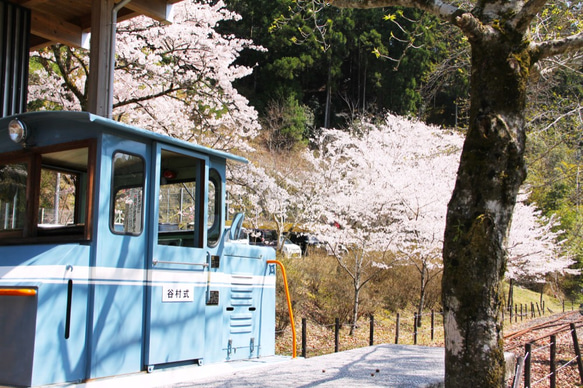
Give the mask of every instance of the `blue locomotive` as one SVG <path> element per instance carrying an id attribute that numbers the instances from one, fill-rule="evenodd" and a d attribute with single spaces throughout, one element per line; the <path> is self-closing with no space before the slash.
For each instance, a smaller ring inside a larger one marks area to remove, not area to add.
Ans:
<path id="1" fill-rule="evenodd" d="M 195 145 L 83 112 L 35 112 L 0 119 L 0 385 L 34 386 L 64 382 L 78 382 L 96 378 L 146 371 L 173 365 L 209 363 L 274 355 L 275 348 L 275 280 L 274 249 L 236 242 L 243 218 L 236 216 L 230 228 L 226 228 L 225 179 L 227 159 L 246 163 L 245 158 Z"/>

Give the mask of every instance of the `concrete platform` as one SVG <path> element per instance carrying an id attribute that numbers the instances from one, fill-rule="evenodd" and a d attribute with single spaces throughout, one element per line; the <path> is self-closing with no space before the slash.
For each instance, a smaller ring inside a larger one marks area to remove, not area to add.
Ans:
<path id="1" fill-rule="evenodd" d="M 60 385 L 59 387 L 84 388 L 145 387 L 183 388 L 188 387 L 231 387 L 236 388 L 255 387 L 351 387 L 399 387 L 403 388 L 422 387 L 438 387 L 444 381 L 444 348 L 433 347 L 384 344 L 304 359 L 300 358 L 274 357 L 201 366 L 185 366 L 110 378 L 99 379 L 81 384 Z"/>

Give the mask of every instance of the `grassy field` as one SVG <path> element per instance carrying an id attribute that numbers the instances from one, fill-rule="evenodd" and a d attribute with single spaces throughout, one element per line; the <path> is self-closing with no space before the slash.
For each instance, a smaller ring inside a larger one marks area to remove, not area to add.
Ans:
<path id="1" fill-rule="evenodd" d="M 540 300 L 541 298 L 540 293 L 515 286 L 513 291 L 514 297 L 514 304 L 521 306 L 519 304 L 528 305 L 530 310 L 531 303 L 535 305 L 539 304 L 540 309 Z M 557 313 L 563 311 L 563 302 L 560 300 L 548 295 L 543 294 L 543 299 L 545 307 L 545 313 L 550 313 L 548 312 Z M 573 309 L 578 309 L 578 305 L 573 304 L 571 301 L 565 301 L 565 311 Z M 509 285 L 505 282 L 504 286 L 505 304 L 507 301 L 507 297 L 509 290 Z"/>

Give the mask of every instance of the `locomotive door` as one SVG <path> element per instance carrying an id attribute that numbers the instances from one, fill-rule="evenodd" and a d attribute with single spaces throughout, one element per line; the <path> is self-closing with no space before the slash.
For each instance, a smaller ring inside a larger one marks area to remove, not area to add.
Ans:
<path id="1" fill-rule="evenodd" d="M 100 166 L 100 200 L 97 235 L 97 247 L 91 274 L 94 279 L 90 285 L 91 299 L 90 311 L 92 323 L 90 332 L 91 344 L 87 349 L 87 357 L 91 363 L 87 378 L 135 372 L 143 367 L 143 354 L 144 310 L 145 290 L 141 286 L 145 280 L 145 264 L 144 260 L 148 253 L 149 240 L 147 225 L 151 224 L 151 217 L 144 211 L 145 205 L 150 199 L 150 194 L 146 189 L 150 181 L 147 173 L 149 162 L 149 149 L 146 144 L 109 135 L 103 135 L 102 154 Z M 73 266 L 70 271 L 78 271 Z"/>
<path id="2" fill-rule="evenodd" d="M 208 275 L 206 252 L 204 248 L 204 213 L 206 169 L 208 164 L 206 158 L 179 151 L 170 147 L 158 145 L 155 155 L 155 165 L 153 203 L 150 208 L 153 218 L 150 233 L 152 243 L 149 264 L 148 311 L 149 317 L 146 328 L 146 365 L 151 369 L 154 365 L 193 360 L 201 361 L 204 353 L 206 280 Z"/>

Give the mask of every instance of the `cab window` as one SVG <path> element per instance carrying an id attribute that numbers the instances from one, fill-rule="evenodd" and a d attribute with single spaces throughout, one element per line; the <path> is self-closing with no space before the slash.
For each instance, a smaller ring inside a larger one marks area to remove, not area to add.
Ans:
<path id="1" fill-rule="evenodd" d="M 29 162 L 19 162 L 0 164 L 0 232 L 15 232 L 20 235 L 25 227 L 26 213 L 26 196 L 29 171 Z"/>
<path id="2" fill-rule="evenodd" d="M 93 142 L 78 142 L 30 150 L 19 157 L 12 157 L 0 162 L 0 243 L 18 242 L 20 238 L 37 239 L 41 241 L 57 239 L 86 240 L 90 238 L 90 205 L 93 170 L 94 150 Z"/>
<path id="3" fill-rule="evenodd" d="M 190 247 L 202 247 L 202 227 L 201 217 L 203 213 L 201 209 L 201 186 L 200 182 L 204 182 L 204 161 L 193 157 L 162 149 L 160 169 L 160 183 L 158 197 L 158 245 L 174 245 Z"/>
<path id="4" fill-rule="evenodd" d="M 222 206 L 221 202 L 222 196 L 221 188 L 222 188 L 221 178 L 219 174 L 215 169 L 211 169 L 209 175 L 208 193 L 207 224 L 207 244 L 212 247 L 217 245 L 220 239 L 222 211 Z"/>
<path id="5" fill-rule="evenodd" d="M 144 159 L 138 156 L 122 152 L 116 152 L 113 156 L 112 186 L 113 199 L 111 202 L 112 206 L 110 218 L 110 228 L 113 233 L 119 234 L 140 235 L 143 229 L 143 206 L 145 167 Z"/>

